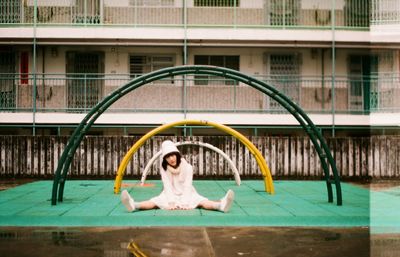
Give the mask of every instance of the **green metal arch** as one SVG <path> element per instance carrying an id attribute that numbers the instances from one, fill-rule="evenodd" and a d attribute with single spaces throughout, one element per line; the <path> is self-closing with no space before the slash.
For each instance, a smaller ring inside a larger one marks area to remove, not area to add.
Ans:
<path id="1" fill-rule="evenodd" d="M 342 195 L 340 181 L 335 162 L 327 145 L 320 132 L 303 110 L 286 96 L 275 88 L 262 81 L 234 70 L 226 68 L 211 66 L 193 65 L 165 68 L 141 76 L 132 80 L 123 86 L 114 91 L 98 103 L 84 118 L 71 136 L 62 154 L 55 172 L 52 191 L 52 205 L 56 205 L 57 199 L 62 202 L 65 183 L 72 159 L 84 136 L 97 119 L 109 106 L 128 93 L 148 83 L 165 78 L 179 75 L 196 74 L 218 76 L 238 81 L 248 85 L 264 93 L 276 101 L 297 119 L 300 124 L 310 138 L 316 150 L 321 162 L 327 187 L 328 197 L 328 202 L 333 202 L 333 197 L 332 184 L 335 184 L 337 205 L 342 205 Z M 332 171 L 333 179 L 331 179 L 330 170 Z"/>

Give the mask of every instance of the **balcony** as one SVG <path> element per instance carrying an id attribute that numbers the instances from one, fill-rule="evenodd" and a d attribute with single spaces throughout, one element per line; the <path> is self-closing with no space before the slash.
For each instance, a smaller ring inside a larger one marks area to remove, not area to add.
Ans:
<path id="1" fill-rule="evenodd" d="M 210 77 L 202 75 L 175 77 L 157 81 L 145 85 L 129 93 L 110 106 L 107 113 L 148 113 L 152 112 L 175 113 L 250 113 L 273 114 L 288 113 L 280 105 L 257 90 L 247 85 L 217 77 Z M 132 75 L 94 74 L 0 74 L 0 112 L 75 113 L 87 113 L 96 103 L 116 89 L 122 86 L 131 80 Z M 274 77 L 262 76 L 256 76 L 281 91 L 302 107 L 307 113 L 324 114 L 336 113 L 341 114 L 365 114 L 381 112 L 391 113 L 400 111 L 400 102 L 395 100 L 400 98 L 400 75 L 385 75 L 366 78 L 336 77 L 334 81 L 329 77 L 279 76 Z"/>
<path id="2" fill-rule="evenodd" d="M 35 1 L 31 0 L 25 1 L 5 0 L 0 2 L 0 22 L 1 26 L 20 25 L 40 25 L 89 26 L 123 26 L 146 27 L 150 26 L 189 27 L 234 27 L 297 28 L 322 28 L 331 29 L 333 24 L 336 28 L 368 29 L 371 22 L 375 24 L 382 22 L 400 20 L 400 10 L 387 8 L 392 0 L 372 0 L 368 1 L 360 0 L 348 0 L 340 2 L 333 6 L 330 1 L 273 0 L 250 0 L 242 1 L 238 0 L 220 1 L 198 0 L 189 1 L 167 0 L 148 1 L 130 0 L 118 1 L 102 0 L 74 0 Z"/>

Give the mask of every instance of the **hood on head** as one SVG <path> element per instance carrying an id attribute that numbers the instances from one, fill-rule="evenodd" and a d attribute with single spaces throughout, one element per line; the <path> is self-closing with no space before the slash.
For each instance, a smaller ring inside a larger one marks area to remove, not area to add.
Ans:
<path id="1" fill-rule="evenodd" d="M 167 155 L 174 152 L 180 153 L 178 149 L 175 144 L 171 141 L 169 140 L 167 140 L 163 142 L 161 146 L 162 152 L 162 159 Z"/>

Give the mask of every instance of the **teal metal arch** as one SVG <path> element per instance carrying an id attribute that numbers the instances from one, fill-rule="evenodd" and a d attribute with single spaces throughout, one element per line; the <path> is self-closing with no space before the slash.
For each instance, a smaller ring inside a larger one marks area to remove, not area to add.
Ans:
<path id="1" fill-rule="evenodd" d="M 328 196 L 328 202 L 333 202 L 333 195 L 332 184 L 335 184 L 337 205 L 342 205 L 342 194 L 340 180 L 335 162 L 331 154 L 330 150 L 320 132 L 303 110 L 286 96 L 272 86 L 260 80 L 231 69 L 213 66 L 193 65 L 186 65 L 161 69 L 141 76 L 132 80 L 123 86 L 117 89 L 96 104 L 84 118 L 71 136 L 60 158 L 55 174 L 52 191 L 52 197 L 51 201 L 52 205 L 56 205 L 58 201 L 62 202 L 64 192 L 65 184 L 72 159 L 84 136 L 100 115 L 110 106 L 119 99 L 128 93 L 148 83 L 169 77 L 188 74 L 197 75 L 195 74 L 218 76 L 234 80 L 248 85 L 264 93 L 276 101 L 290 113 L 295 117 L 310 138 L 320 159 L 322 166 L 326 183 Z M 330 169 L 332 172 L 332 177 L 330 174 Z"/>

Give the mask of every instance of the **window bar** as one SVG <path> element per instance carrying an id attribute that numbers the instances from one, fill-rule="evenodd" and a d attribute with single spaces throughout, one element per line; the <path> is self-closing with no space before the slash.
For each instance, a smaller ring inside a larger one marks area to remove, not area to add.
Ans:
<path id="1" fill-rule="evenodd" d="M 187 45 L 187 20 L 188 22 L 187 15 L 187 9 L 186 0 L 182 0 L 183 2 L 183 9 L 184 7 L 183 14 L 184 36 L 183 57 L 183 64 L 186 65 L 187 65 L 187 59 L 188 55 L 187 50 L 188 50 Z M 184 119 L 186 119 L 187 113 L 187 74 L 184 74 L 183 77 L 183 87 L 182 106 L 184 115 Z M 185 132 L 186 134 L 186 129 Z"/>

